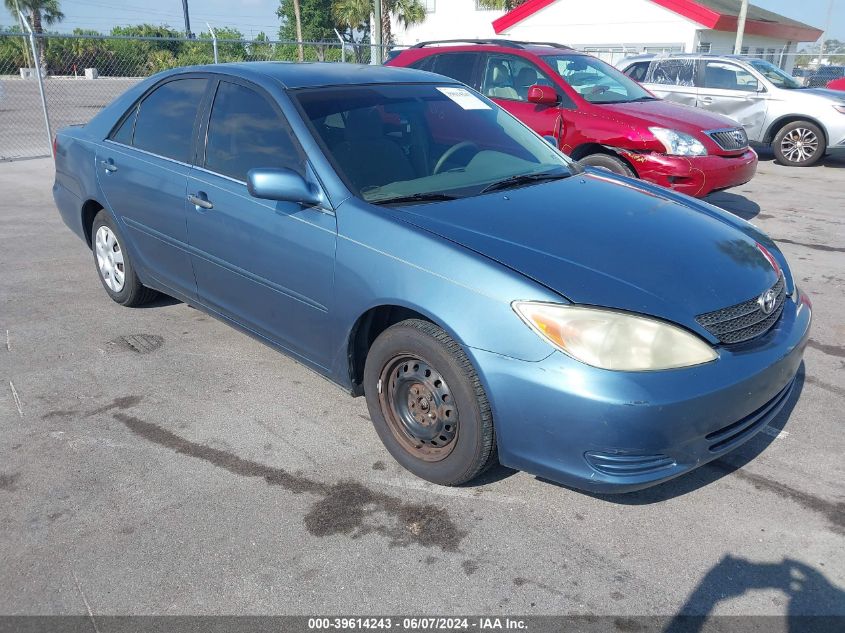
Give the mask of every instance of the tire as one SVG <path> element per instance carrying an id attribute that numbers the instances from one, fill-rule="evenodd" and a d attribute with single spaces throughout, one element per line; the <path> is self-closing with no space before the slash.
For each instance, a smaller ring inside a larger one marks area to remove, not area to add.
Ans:
<path id="1" fill-rule="evenodd" d="M 621 159 L 608 154 L 597 153 L 586 156 L 578 161 L 581 165 L 594 167 L 604 169 L 616 174 L 633 178 L 637 177 L 633 170 Z"/>
<path id="2" fill-rule="evenodd" d="M 818 126 L 807 121 L 796 121 L 786 125 L 777 132 L 772 144 L 772 148 L 778 162 L 785 166 L 806 167 L 813 165 L 824 156 L 827 147 L 825 134 Z"/>
<path id="3" fill-rule="evenodd" d="M 124 247 L 125 242 L 111 217 L 105 210 L 101 210 L 95 218 L 92 227 L 92 248 L 95 266 L 99 279 L 110 298 L 117 303 L 127 307 L 134 307 L 148 303 L 159 294 L 155 291 L 145 287 L 141 284 L 135 272 L 128 253 Z"/>
<path id="4" fill-rule="evenodd" d="M 372 344 L 365 363 L 364 387 L 369 413 L 375 429 L 388 451 L 399 464 L 420 478 L 442 485 L 453 486 L 468 482 L 497 462 L 496 440 L 489 402 L 473 366 L 459 345 L 442 329 L 427 321 L 412 319 L 395 324 L 380 334 Z"/>

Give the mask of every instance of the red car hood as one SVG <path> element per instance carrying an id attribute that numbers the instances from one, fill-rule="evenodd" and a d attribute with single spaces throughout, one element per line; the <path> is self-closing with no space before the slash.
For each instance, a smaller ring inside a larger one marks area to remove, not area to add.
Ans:
<path id="1" fill-rule="evenodd" d="M 699 137 L 702 131 L 737 127 L 739 124 L 734 120 L 725 116 L 710 113 L 700 109 L 660 100 L 627 103 L 603 104 L 604 108 L 630 123 L 638 124 L 644 127 L 655 126 L 681 131 Z"/>

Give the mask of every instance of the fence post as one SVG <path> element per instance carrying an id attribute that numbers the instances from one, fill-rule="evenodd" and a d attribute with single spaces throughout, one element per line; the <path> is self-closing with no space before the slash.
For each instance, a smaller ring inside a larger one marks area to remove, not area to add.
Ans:
<path id="1" fill-rule="evenodd" d="M 218 57 L 218 43 L 216 33 L 207 21 L 207 27 L 208 27 L 212 37 L 213 48 L 214 64 L 219 64 Z"/>
<path id="2" fill-rule="evenodd" d="M 340 42 L 341 48 L 341 62 L 346 63 L 346 55 L 345 42 L 342 37 L 338 30 L 335 27 L 334 31 L 337 37 Z"/>
<path id="3" fill-rule="evenodd" d="M 33 62 L 35 67 L 39 89 L 46 131 L 48 138 L 48 146 L 50 149 L 51 156 L 55 159 L 53 147 L 53 140 L 46 99 L 44 89 L 42 71 L 40 63 L 40 58 L 38 54 L 34 32 L 28 22 L 19 10 L 20 17 L 28 32 L 31 50 L 33 57 Z"/>

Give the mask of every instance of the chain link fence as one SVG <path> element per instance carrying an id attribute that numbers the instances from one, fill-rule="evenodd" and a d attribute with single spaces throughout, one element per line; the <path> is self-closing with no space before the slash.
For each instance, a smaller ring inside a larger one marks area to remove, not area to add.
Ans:
<path id="1" fill-rule="evenodd" d="M 0 160 L 4 160 L 51 155 L 51 149 L 44 109 L 45 104 L 50 128 L 54 131 L 63 126 L 86 123 L 103 107 L 135 83 L 159 71 L 186 65 L 252 61 L 297 61 L 299 46 L 306 61 L 370 63 L 377 48 L 367 43 L 277 41 L 266 39 L 242 40 L 223 40 L 205 33 L 194 39 L 159 37 L 100 36 L 88 35 L 30 35 L 19 32 L 0 32 Z M 793 48 L 773 49 L 749 48 L 745 53 L 771 62 L 792 72 L 798 80 L 809 85 L 819 85 L 818 67 L 828 69 L 845 65 L 845 54 L 825 55 L 820 60 L 818 54 L 798 53 Z M 587 48 L 582 49 L 613 64 L 629 56 L 644 53 L 666 55 L 683 51 L 683 45 L 629 46 L 623 44 Z M 732 50 L 700 50 L 700 53 L 731 54 Z M 36 66 L 40 67 L 43 81 L 39 84 Z M 382 57 L 386 59 L 388 51 L 385 46 Z"/>
<path id="2" fill-rule="evenodd" d="M 36 64 L 41 68 L 43 90 L 51 129 L 56 130 L 67 125 L 84 124 L 113 99 L 142 79 L 160 71 L 180 66 L 247 61 L 297 61 L 300 46 L 305 61 L 370 63 L 374 56 L 374 45 L 330 42 L 304 42 L 259 40 L 221 40 L 204 35 L 194 39 L 63 35 L 30 36 L 24 32 L 0 33 L 0 160 L 50 156 L 51 149 L 42 106 Z"/>

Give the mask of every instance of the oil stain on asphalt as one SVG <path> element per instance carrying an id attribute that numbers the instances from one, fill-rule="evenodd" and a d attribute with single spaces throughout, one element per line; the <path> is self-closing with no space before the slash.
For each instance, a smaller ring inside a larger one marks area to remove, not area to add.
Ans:
<path id="1" fill-rule="evenodd" d="M 238 476 L 263 478 L 268 485 L 280 487 L 295 494 L 306 494 L 320 497 L 313 505 L 304 519 L 305 527 L 312 535 L 321 537 L 343 534 L 357 539 L 371 533 L 387 538 L 391 546 L 407 546 L 413 544 L 449 551 L 457 551 L 460 542 L 467 535 L 452 520 L 447 511 L 434 505 L 411 503 L 371 489 L 359 482 L 345 481 L 329 484 L 240 457 L 231 453 L 186 439 L 158 425 L 122 412 L 115 412 L 112 417 L 122 423 L 134 434 L 146 440 L 184 455 L 205 461 Z M 126 409 L 115 401 L 112 406 L 103 409 Z"/>

